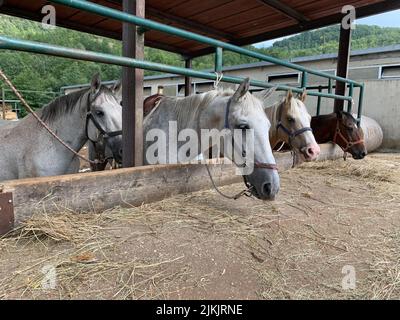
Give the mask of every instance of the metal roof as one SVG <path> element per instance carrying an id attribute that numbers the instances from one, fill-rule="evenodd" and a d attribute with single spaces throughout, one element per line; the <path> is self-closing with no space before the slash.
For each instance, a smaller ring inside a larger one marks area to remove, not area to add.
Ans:
<path id="1" fill-rule="evenodd" d="M 354 5 L 358 18 L 400 8 L 400 0 L 285 0 L 281 1 L 271 0 L 146 0 L 146 18 L 191 31 L 240 46 L 259 42 L 333 24 L 340 22 L 343 16 L 341 10 L 344 5 Z M 55 5 L 57 14 L 57 25 L 90 33 L 117 39 L 121 39 L 122 29 L 121 22 L 61 5 Z M 206 45 L 149 29 L 144 37 L 147 46 L 153 47 L 179 53 L 187 57 L 194 57 L 215 51 Z M 43 0 L 4 0 L 0 12 L 37 21 L 41 21 L 43 17 L 41 10 L 43 6 L 52 2 Z M 102 5 L 121 10 L 121 0 L 98 0 L 91 1 Z"/>

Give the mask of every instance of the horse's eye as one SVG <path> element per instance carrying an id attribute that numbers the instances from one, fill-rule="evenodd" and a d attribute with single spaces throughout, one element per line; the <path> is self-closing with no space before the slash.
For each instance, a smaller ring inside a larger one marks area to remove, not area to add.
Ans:
<path id="1" fill-rule="evenodd" d="M 104 113 L 105 112 L 99 110 L 95 111 L 96 116 L 101 117 L 105 116 L 104 115 Z"/>
<path id="2" fill-rule="evenodd" d="M 295 122 L 295 119 L 291 117 L 288 117 L 287 120 L 288 122 L 293 123 Z"/>

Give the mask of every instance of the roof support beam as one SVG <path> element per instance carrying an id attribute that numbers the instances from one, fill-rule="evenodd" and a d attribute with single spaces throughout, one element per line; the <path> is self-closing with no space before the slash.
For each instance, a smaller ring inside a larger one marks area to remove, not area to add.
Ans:
<path id="1" fill-rule="evenodd" d="M 274 0 L 257 0 L 260 2 L 266 5 L 275 9 L 290 18 L 295 20 L 300 23 L 303 23 L 309 21 L 309 19 L 301 13 L 297 11 L 280 1 Z"/>
<path id="2" fill-rule="evenodd" d="M 190 77 L 185 77 L 185 96 L 190 96 L 192 93 L 192 78 Z M 191 69 L 192 67 L 192 60 L 190 59 L 186 59 L 185 62 L 185 68 Z"/>
<path id="3" fill-rule="evenodd" d="M 337 75 L 344 78 L 348 78 L 348 67 L 350 58 L 351 42 L 351 38 L 352 28 L 345 29 L 344 30 L 343 25 L 340 30 L 339 49 L 338 53 L 337 68 Z M 345 95 L 346 91 L 346 84 L 340 81 L 336 81 L 336 85 L 335 92 L 336 95 Z M 343 111 L 344 107 L 344 102 L 341 100 L 335 99 L 334 108 L 334 112 Z"/>
<path id="4" fill-rule="evenodd" d="M 130 67 L 123 67 L 122 76 L 122 82 L 123 110 L 122 125 L 123 133 L 122 137 L 123 163 L 124 168 L 143 165 L 143 88 L 144 70 Z M 138 32 L 138 27 L 128 23 L 123 23 L 123 56 L 136 59 L 143 60 L 144 56 L 144 34 Z M 138 0 L 134 1 L 128 0 L 123 0 L 123 11 L 130 14 L 136 15 L 143 18 L 145 14 L 145 0 Z"/>

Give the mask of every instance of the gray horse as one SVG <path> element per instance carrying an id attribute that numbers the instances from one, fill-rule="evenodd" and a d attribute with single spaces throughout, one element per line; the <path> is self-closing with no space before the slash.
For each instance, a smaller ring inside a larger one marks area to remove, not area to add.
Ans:
<path id="1" fill-rule="evenodd" d="M 106 141 L 115 159 L 120 159 L 122 155 L 121 143 L 122 115 L 122 109 L 113 91 L 102 85 L 100 75 L 94 75 L 90 89 L 84 89 L 56 99 L 36 112 L 64 142 L 78 152 L 88 140 L 97 141 L 99 131 L 106 137 Z M 0 127 L 0 181 L 33 177 L 59 175 L 78 172 L 79 167 L 79 159 L 61 144 L 43 128 L 33 116 L 30 115 L 20 121 Z"/>
<path id="2" fill-rule="evenodd" d="M 167 142 L 171 137 L 170 130 L 170 124 L 175 122 L 179 133 L 177 147 L 181 150 L 186 143 L 179 138 L 181 134 L 185 135 L 185 130 L 196 133 L 198 138 L 205 130 L 214 131 L 217 139 L 221 130 L 228 130 L 232 135 L 232 129 L 238 129 L 243 135 L 247 134 L 247 129 L 252 129 L 254 133 L 254 170 L 244 177 L 247 184 L 253 187 L 252 191 L 255 196 L 264 200 L 273 200 L 279 189 L 279 176 L 275 168 L 276 164 L 269 141 L 270 122 L 265 114 L 262 103 L 259 99 L 249 93 L 249 79 L 246 79 L 239 87 L 236 92 L 214 90 L 206 93 L 194 95 L 184 98 L 178 98 L 166 97 L 161 99 L 157 107 L 144 120 L 145 154 L 145 162 L 148 163 L 149 157 L 157 153 L 157 158 L 161 159 L 160 163 L 172 163 L 176 161 L 183 162 L 188 160 L 187 153 L 181 152 L 176 153 L 168 143 L 166 143 L 165 148 L 153 149 L 154 141 L 161 142 L 156 133 L 160 131 L 165 132 Z M 196 149 L 206 156 L 208 150 L 213 144 L 203 144 L 197 139 Z M 189 154 L 189 158 L 194 158 L 199 154 L 195 152 Z M 176 158 L 171 161 L 171 154 Z M 224 156 L 229 156 L 222 150 Z M 163 151 L 167 154 L 159 154 Z"/>

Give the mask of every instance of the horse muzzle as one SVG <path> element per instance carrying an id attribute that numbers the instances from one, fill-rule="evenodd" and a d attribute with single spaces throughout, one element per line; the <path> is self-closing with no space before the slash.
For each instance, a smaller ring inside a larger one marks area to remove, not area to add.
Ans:
<path id="1" fill-rule="evenodd" d="M 310 161 L 315 161 L 318 157 L 321 151 L 319 146 L 318 144 L 314 144 L 312 145 L 307 145 L 307 146 L 300 149 L 300 151 L 305 161 L 309 162 Z"/>
<path id="2" fill-rule="evenodd" d="M 264 168 L 255 168 L 252 174 L 246 177 L 247 183 L 253 187 L 251 190 L 252 195 L 261 200 L 266 200 L 271 201 L 275 200 L 280 188 L 280 181 L 278 172 L 276 169 Z"/>

